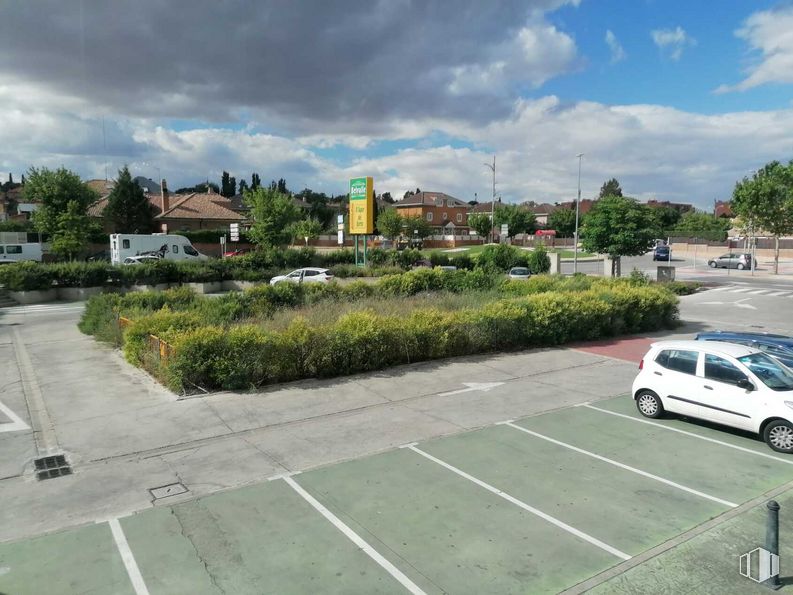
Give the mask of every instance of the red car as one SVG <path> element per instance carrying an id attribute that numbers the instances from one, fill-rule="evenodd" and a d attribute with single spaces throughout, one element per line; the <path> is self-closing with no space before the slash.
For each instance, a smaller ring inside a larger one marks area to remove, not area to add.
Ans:
<path id="1" fill-rule="evenodd" d="M 250 252 L 250 250 L 246 249 L 236 249 L 238 250 L 228 251 L 223 253 L 223 257 L 226 258 L 244 255 Z"/>

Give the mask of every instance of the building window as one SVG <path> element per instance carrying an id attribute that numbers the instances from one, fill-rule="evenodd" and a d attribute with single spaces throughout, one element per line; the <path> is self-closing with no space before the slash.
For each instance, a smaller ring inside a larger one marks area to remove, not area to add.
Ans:
<path id="1" fill-rule="evenodd" d="M 457 213 L 456 218 L 457 223 L 462 223 L 463 218 L 462 213 Z"/>
<path id="2" fill-rule="evenodd" d="M 428 222 L 432 222 L 433 220 L 433 214 L 432 212 L 428 212 L 426 215 L 426 218 Z"/>

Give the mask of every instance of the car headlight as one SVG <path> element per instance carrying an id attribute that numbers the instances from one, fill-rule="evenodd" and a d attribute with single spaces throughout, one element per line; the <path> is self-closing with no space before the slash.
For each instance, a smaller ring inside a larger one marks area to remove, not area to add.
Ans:
<path id="1" fill-rule="evenodd" d="M 792 409 L 793 409 L 793 401 L 784 401 L 785 405 Z"/>

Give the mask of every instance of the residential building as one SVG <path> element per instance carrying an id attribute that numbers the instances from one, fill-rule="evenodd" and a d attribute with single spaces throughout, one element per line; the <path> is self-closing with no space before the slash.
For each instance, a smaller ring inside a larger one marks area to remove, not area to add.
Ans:
<path id="1" fill-rule="evenodd" d="M 467 218 L 471 207 L 468 203 L 441 192 L 419 192 L 393 204 L 402 217 L 418 216 L 423 218 L 434 227 L 439 234 L 452 234 L 462 231 L 468 231 Z"/>
<path id="2" fill-rule="evenodd" d="M 653 199 L 647 201 L 647 206 L 654 208 L 670 208 L 674 209 L 680 213 L 681 215 L 687 212 L 695 210 L 694 209 L 693 205 L 686 203 L 675 203 L 668 201 L 660 201 Z"/>
<path id="3" fill-rule="evenodd" d="M 535 204 L 532 200 L 521 205 L 534 214 L 536 222 L 539 227 L 547 227 L 549 215 L 561 207 L 548 203 Z"/>

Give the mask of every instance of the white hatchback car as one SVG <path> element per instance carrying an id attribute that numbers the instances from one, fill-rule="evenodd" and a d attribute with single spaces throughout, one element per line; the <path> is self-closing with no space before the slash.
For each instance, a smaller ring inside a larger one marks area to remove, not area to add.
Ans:
<path id="1" fill-rule="evenodd" d="M 333 278 L 328 269 L 316 268 L 302 268 L 291 272 L 286 275 L 282 275 L 274 277 L 270 280 L 270 284 L 274 285 L 281 282 L 291 282 L 295 283 L 316 282 L 326 283 L 330 282 Z"/>
<path id="2" fill-rule="evenodd" d="M 757 349 L 737 344 L 694 341 L 662 341 L 653 344 L 640 363 L 640 371 L 633 383 L 632 393 L 640 414 L 650 418 L 658 418 L 666 411 L 758 433 L 773 450 L 786 453 L 793 453 L 793 371 Z"/>

